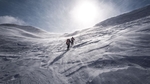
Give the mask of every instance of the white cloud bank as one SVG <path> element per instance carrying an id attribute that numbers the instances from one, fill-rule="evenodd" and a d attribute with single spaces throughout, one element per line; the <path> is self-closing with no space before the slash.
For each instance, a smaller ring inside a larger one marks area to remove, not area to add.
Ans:
<path id="1" fill-rule="evenodd" d="M 0 24 L 12 24 L 25 25 L 25 22 L 24 21 L 19 19 L 20 18 L 16 18 L 11 16 L 0 16 Z"/>

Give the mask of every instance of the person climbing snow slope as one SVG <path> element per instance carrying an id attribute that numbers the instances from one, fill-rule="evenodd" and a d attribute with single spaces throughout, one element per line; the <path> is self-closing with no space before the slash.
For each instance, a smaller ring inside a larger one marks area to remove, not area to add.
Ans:
<path id="1" fill-rule="evenodd" d="M 66 40 L 67 50 L 69 50 L 71 41 L 69 40 L 71 39 L 68 39 Z"/>
<path id="2" fill-rule="evenodd" d="M 71 39 L 71 43 L 72 47 L 74 44 L 74 40 L 75 40 L 73 36 Z"/>

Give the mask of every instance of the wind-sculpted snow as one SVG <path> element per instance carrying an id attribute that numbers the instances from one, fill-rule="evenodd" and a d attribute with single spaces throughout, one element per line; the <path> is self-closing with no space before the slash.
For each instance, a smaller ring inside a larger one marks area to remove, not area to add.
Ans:
<path id="1" fill-rule="evenodd" d="M 111 27 L 100 28 L 98 27 L 93 28 L 93 30 L 86 31 L 82 31 L 79 36 L 77 35 L 76 40 L 77 42 L 73 49 L 69 51 L 69 53 L 65 56 L 64 60 L 67 59 L 69 60 L 63 64 L 66 64 L 67 68 L 69 63 L 70 67 L 65 69 L 62 73 L 66 75 L 64 76 L 70 77 L 70 79 L 71 83 L 76 84 L 149 84 L 150 82 L 149 80 L 150 76 L 149 68 L 150 68 L 149 64 L 150 62 L 150 43 L 149 45 L 150 40 L 150 36 L 149 32 L 150 28 L 149 21 L 150 21 L 150 17 L 148 15 L 148 17 L 136 20 L 136 21 L 129 22 L 124 24 Z M 72 53 L 70 56 L 70 52 Z M 69 56 L 70 58 L 67 57 Z"/>
<path id="2" fill-rule="evenodd" d="M 2 83 L 3 84 L 65 84 L 58 78 L 57 80 L 57 76 L 53 76 L 52 74 L 53 74 L 51 70 L 47 70 L 43 69 L 40 68 L 42 62 L 49 57 L 48 50 L 47 52 L 44 50 L 48 49 L 45 47 L 49 45 L 46 44 L 48 43 L 59 36 L 60 35 L 54 34 L 50 34 L 41 30 L 31 27 L 23 26 L 8 24 L 4 24 L 6 25 L 0 25 L 0 67 L 0 84 Z M 29 32 L 31 29 L 31 31 L 33 30 L 35 32 Z M 52 37 L 56 36 L 55 37 L 55 38 Z"/>
<path id="3" fill-rule="evenodd" d="M 50 34 L 46 32 L 36 33 L 41 31 L 39 29 L 37 30 L 32 27 L 27 28 L 27 25 L 26 27 L 10 25 L 1 25 L 0 28 L 0 84 L 150 84 L 150 42 L 150 16 L 142 18 L 115 26 L 103 27 L 96 26 L 92 28 L 87 29 L 69 34 L 58 35 L 56 34 Z M 71 38 L 73 36 L 75 39 L 75 44 L 67 52 L 65 42 L 67 38 Z M 30 32 L 21 28 L 32 29 L 33 28 L 34 32 Z"/>

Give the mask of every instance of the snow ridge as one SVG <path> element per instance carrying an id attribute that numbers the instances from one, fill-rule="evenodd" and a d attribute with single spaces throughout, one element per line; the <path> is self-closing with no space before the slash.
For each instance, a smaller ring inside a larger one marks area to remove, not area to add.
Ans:
<path id="1" fill-rule="evenodd" d="M 149 12 L 150 8 L 150 5 L 146 6 L 146 7 L 135 10 L 128 13 L 123 14 L 115 17 L 110 18 L 95 25 L 96 26 L 112 26 L 117 25 L 128 22 L 142 18 L 150 15 L 150 10 Z"/>

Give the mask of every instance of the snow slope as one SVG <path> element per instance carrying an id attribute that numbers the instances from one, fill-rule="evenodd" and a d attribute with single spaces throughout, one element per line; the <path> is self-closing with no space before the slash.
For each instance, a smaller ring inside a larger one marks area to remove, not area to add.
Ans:
<path id="1" fill-rule="evenodd" d="M 117 16 L 118 17 L 113 17 L 106 20 L 95 25 L 98 26 L 106 26 L 104 27 L 108 26 L 111 26 L 121 24 L 127 22 L 128 22 L 142 18 L 150 15 L 150 11 L 148 10 L 150 10 L 150 6 L 149 5 L 147 6 L 136 10 L 129 12 L 131 13 L 127 13 Z"/>
<path id="2" fill-rule="evenodd" d="M 0 25 L 0 84 L 150 84 L 150 40 L 150 15 L 132 20 L 122 23 L 113 25 L 106 26 L 102 26 L 98 25 L 92 28 L 87 29 L 69 34 L 59 35 L 55 34 L 51 34 L 36 28 L 27 26 L 11 25 L 10 24 Z M 65 40 L 73 36 L 75 37 L 75 45 L 71 47 L 69 51 L 66 51 L 66 47 Z M 135 15 L 135 13 L 131 13 L 126 15 L 126 17 L 130 18 L 130 14 Z"/>

